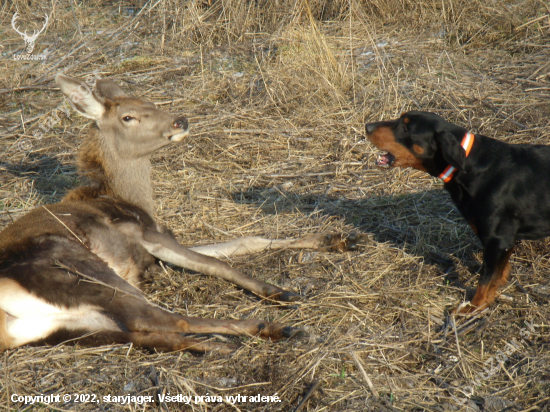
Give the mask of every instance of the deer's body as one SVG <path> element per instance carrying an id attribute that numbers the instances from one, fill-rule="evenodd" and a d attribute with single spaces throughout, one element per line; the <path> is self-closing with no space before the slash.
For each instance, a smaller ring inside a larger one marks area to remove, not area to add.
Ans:
<path id="1" fill-rule="evenodd" d="M 56 80 L 64 94 L 81 114 L 95 120 L 95 126 L 79 151 L 79 170 L 89 179 L 89 184 L 72 190 L 60 203 L 44 206 L 30 212 L 0 232 L 0 351 L 31 343 L 57 343 L 72 339 L 88 345 L 128 343 L 157 350 L 192 349 L 202 351 L 214 349 L 225 351 L 230 349 L 229 345 L 187 338 L 184 333 L 214 333 L 260 335 L 265 338 L 278 339 L 291 336 L 296 330 L 278 324 L 256 320 L 221 320 L 184 317 L 164 310 L 146 300 L 138 287 L 144 273 L 158 259 L 189 269 L 226 279 L 261 296 L 292 301 L 296 296 L 277 287 L 248 277 L 212 256 L 247 254 L 273 247 L 348 247 L 339 237 L 318 235 L 296 241 L 290 240 L 273 241 L 259 238 L 241 238 L 225 244 L 186 248 L 180 245 L 168 230 L 156 222 L 150 177 L 150 154 L 167 144 L 180 141 L 188 135 L 187 119 L 158 110 L 152 103 L 127 96 L 114 82 L 98 80 L 94 94 L 78 79 L 57 75 Z"/>

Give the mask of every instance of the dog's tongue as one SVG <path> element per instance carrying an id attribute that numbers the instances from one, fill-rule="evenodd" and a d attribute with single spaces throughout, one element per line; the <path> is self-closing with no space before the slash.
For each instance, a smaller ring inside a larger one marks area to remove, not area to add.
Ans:
<path id="1" fill-rule="evenodd" d="M 390 165 L 394 162 L 395 158 L 392 154 L 388 153 L 387 154 L 383 154 L 379 155 L 376 162 L 377 166 L 386 168 L 391 166 Z"/>

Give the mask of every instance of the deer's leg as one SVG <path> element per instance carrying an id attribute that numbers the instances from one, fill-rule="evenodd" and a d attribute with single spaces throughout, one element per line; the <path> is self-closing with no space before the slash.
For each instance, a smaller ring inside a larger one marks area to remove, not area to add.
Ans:
<path id="1" fill-rule="evenodd" d="M 60 268 L 46 260 L 44 264 L 25 271 L 26 266 L 14 265 L 5 274 L 18 274 L 17 280 L 9 278 L 0 278 L 0 349 L 8 349 L 34 342 L 62 341 L 79 338 L 88 333 L 100 333 L 97 342 L 119 343 L 124 342 L 142 342 L 142 346 L 168 350 L 179 349 L 196 342 L 179 339 L 172 334 L 187 333 L 217 333 L 233 335 L 256 335 L 267 339 L 278 340 L 292 336 L 300 331 L 279 324 L 257 320 L 228 320 L 189 318 L 166 311 L 148 301 L 101 261 L 85 260 L 88 264 L 77 261 L 80 256 L 75 253 L 56 263 Z M 134 335 L 117 334 L 113 332 L 138 333 Z M 165 341 L 160 337 L 165 334 L 169 335 Z M 197 348 L 209 348 L 203 344 Z M 60 338 L 65 330 L 65 339 Z"/>
<path id="2" fill-rule="evenodd" d="M 67 272 L 71 272 L 68 267 L 62 271 L 57 270 L 49 274 L 51 278 L 56 276 L 64 280 L 68 289 L 74 294 L 78 296 L 82 305 L 96 306 L 99 310 L 90 310 L 84 315 L 84 319 L 73 316 L 69 317 L 65 315 L 59 317 L 61 323 L 58 325 L 67 329 L 81 329 L 84 324 L 87 331 L 94 331 L 94 325 L 101 324 L 103 329 L 115 330 L 119 329 L 130 332 L 167 333 L 197 333 L 204 334 L 217 333 L 221 334 L 257 336 L 275 341 L 294 336 L 302 331 L 281 324 L 253 319 L 241 320 L 206 319 L 193 317 L 187 317 L 169 312 L 149 302 L 141 295 L 137 295 L 114 288 L 109 280 L 120 281 L 119 277 L 107 267 L 95 267 L 95 272 L 91 273 L 94 267 L 90 265 L 88 274 L 81 272 L 72 272 L 73 276 L 69 277 Z M 102 269 L 104 282 L 98 283 L 81 281 L 82 276 L 94 279 L 99 278 L 97 271 Z M 203 257 L 217 261 L 215 258 Z"/>
<path id="3" fill-rule="evenodd" d="M 256 254 L 267 250 L 290 249 L 325 249 L 333 251 L 343 251 L 354 250 L 362 241 L 366 241 L 367 235 L 355 234 L 346 235 L 340 234 L 318 234 L 296 239 L 269 239 L 258 237 L 250 236 L 238 238 L 228 242 L 223 243 L 193 247 L 188 248 L 201 254 L 218 258 Z"/>
<path id="4" fill-rule="evenodd" d="M 185 317 L 188 327 L 188 333 L 219 333 L 221 334 L 259 336 L 265 339 L 276 341 L 289 338 L 296 336 L 302 336 L 306 333 L 303 330 L 282 325 L 282 324 L 253 319 L 245 320 L 228 320 L 210 319 Z"/>
<path id="5" fill-rule="evenodd" d="M 233 320 L 207 319 L 183 316 L 169 312 L 149 302 L 140 294 L 138 295 L 124 291 L 124 282 L 112 270 L 105 266 L 89 266 L 79 269 L 83 272 L 71 272 L 77 276 L 68 277 L 67 272 L 72 265 L 68 265 L 65 270 L 49 274 L 49 278 L 59 277 L 65 282 L 71 282 L 71 292 L 78 296 L 81 302 L 100 307 L 101 311 L 94 312 L 108 314 L 105 318 L 109 319 L 124 330 L 131 332 L 182 333 L 196 333 L 205 334 L 216 333 L 223 334 L 257 336 L 275 341 L 291 337 L 303 331 L 297 329 L 270 322 L 253 319 L 243 320 Z M 95 279 L 103 278 L 102 283 L 80 282 L 82 275 Z M 222 263 L 216 259 L 194 253 L 200 257 Z M 113 283 L 117 285 L 116 289 L 112 287 Z M 87 318 L 93 318 L 91 313 Z M 76 329 L 74 323 L 71 328 Z M 165 235 L 168 240 L 172 238 Z M 181 247 L 185 251 L 189 251 L 185 248 Z M 101 271 L 101 277 L 97 272 Z M 87 328 L 92 331 L 95 329 Z"/>
<path id="6" fill-rule="evenodd" d="M 131 295 L 110 296 L 109 302 L 104 302 L 103 311 L 108 312 L 110 317 L 129 331 L 136 332 L 150 332 L 208 334 L 215 333 L 233 335 L 240 335 L 257 336 L 275 341 L 303 334 L 301 330 L 276 323 L 254 319 L 240 320 L 208 319 L 209 318 L 186 317 L 166 311 L 145 300 L 140 300 Z"/>
<path id="7" fill-rule="evenodd" d="M 83 346 L 92 347 L 115 344 L 126 344 L 131 343 L 136 347 L 148 349 L 152 351 L 167 352 L 185 350 L 200 352 L 218 351 L 219 353 L 226 354 L 230 353 L 237 348 L 237 345 L 223 343 L 206 340 L 200 340 L 186 337 L 179 333 L 132 332 L 103 330 L 89 333 L 85 331 L 66 331 L 64 330 L 49 337 L 43 341 L 39 342 L 41 344 L 55 345 L 70 340 Z"/>
<path id="8" fill-rule="evenodd" d="M 156 231 L 140 228 L 135 225 L 121 226 L 118 230 L 122 230 L 138 239 L 140 243 L 150 254 L 163 261 L 188 269 L 227 280 L 235 284 L 260 296 L 281 301 L 286 301 L 290 302 L 299 300 L 300 296 L 284 290 L 278 287 L 262 281 L 254 279 L 232 268 L 224 262 L 212 257 L 201 254 L 191 250 L 181 245 L 174 239 L 170 236 Z"/>
<path id="9" fill-rule="evenodd" d="M 141 311 L 134 310 L 130 313 L 126 313 L 123 319 L 120 318 L 121 313 L 112 313 L 124 322 L 125 327 L 131 331 L 142 332 L 162 332 L 171 333 L 176 332 L 198 334 L 210 334 L 214 333 L 232 335 L 236 335 L 259 336 L 265 339 L 276 341 L 303 334 L 302 330 L 276 323 L 254 319 L 240 320 L 187 317 L 171 313 L 151 305 L 146 308 L 142 306 Z"/>

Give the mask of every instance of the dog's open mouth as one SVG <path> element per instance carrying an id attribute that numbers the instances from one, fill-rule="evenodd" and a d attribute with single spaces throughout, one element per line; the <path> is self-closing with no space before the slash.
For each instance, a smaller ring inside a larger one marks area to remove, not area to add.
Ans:
<path id="1" fill-rule="evenodd" d="M 376 165 L 380 167 L 387 168 L 389 168 L 395 160 L 395 156 L 388 152 L 388 153 L 379 155 L 376 161 Z"/>

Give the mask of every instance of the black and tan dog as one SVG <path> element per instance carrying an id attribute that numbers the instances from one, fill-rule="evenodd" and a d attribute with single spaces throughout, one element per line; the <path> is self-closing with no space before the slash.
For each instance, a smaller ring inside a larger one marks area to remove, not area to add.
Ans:
<path id="1" fill-rule="evenodd" d="M 507 283 L 510 269 L 509 260 L 518 239 L 535 240 L 550 236 L 550 146 L 521 144 L 509 144 L 481 135 L 472 135 L 466 128 L 455 125 L 432 113 L 411 111 L 394 120 L 366 124 L 367 138 L 377 147 L 386 153 L 378 156 L 377 165 L 384 167 L 412 167 L 426 172 L 443 180 L 445 187 L 460 212 L 478 236 L 483 246 L 483 264 L 476 293 L 470 303 L 458 311 L 463 313 L 486 308 L 493 302 L 499 286 Z"/>

